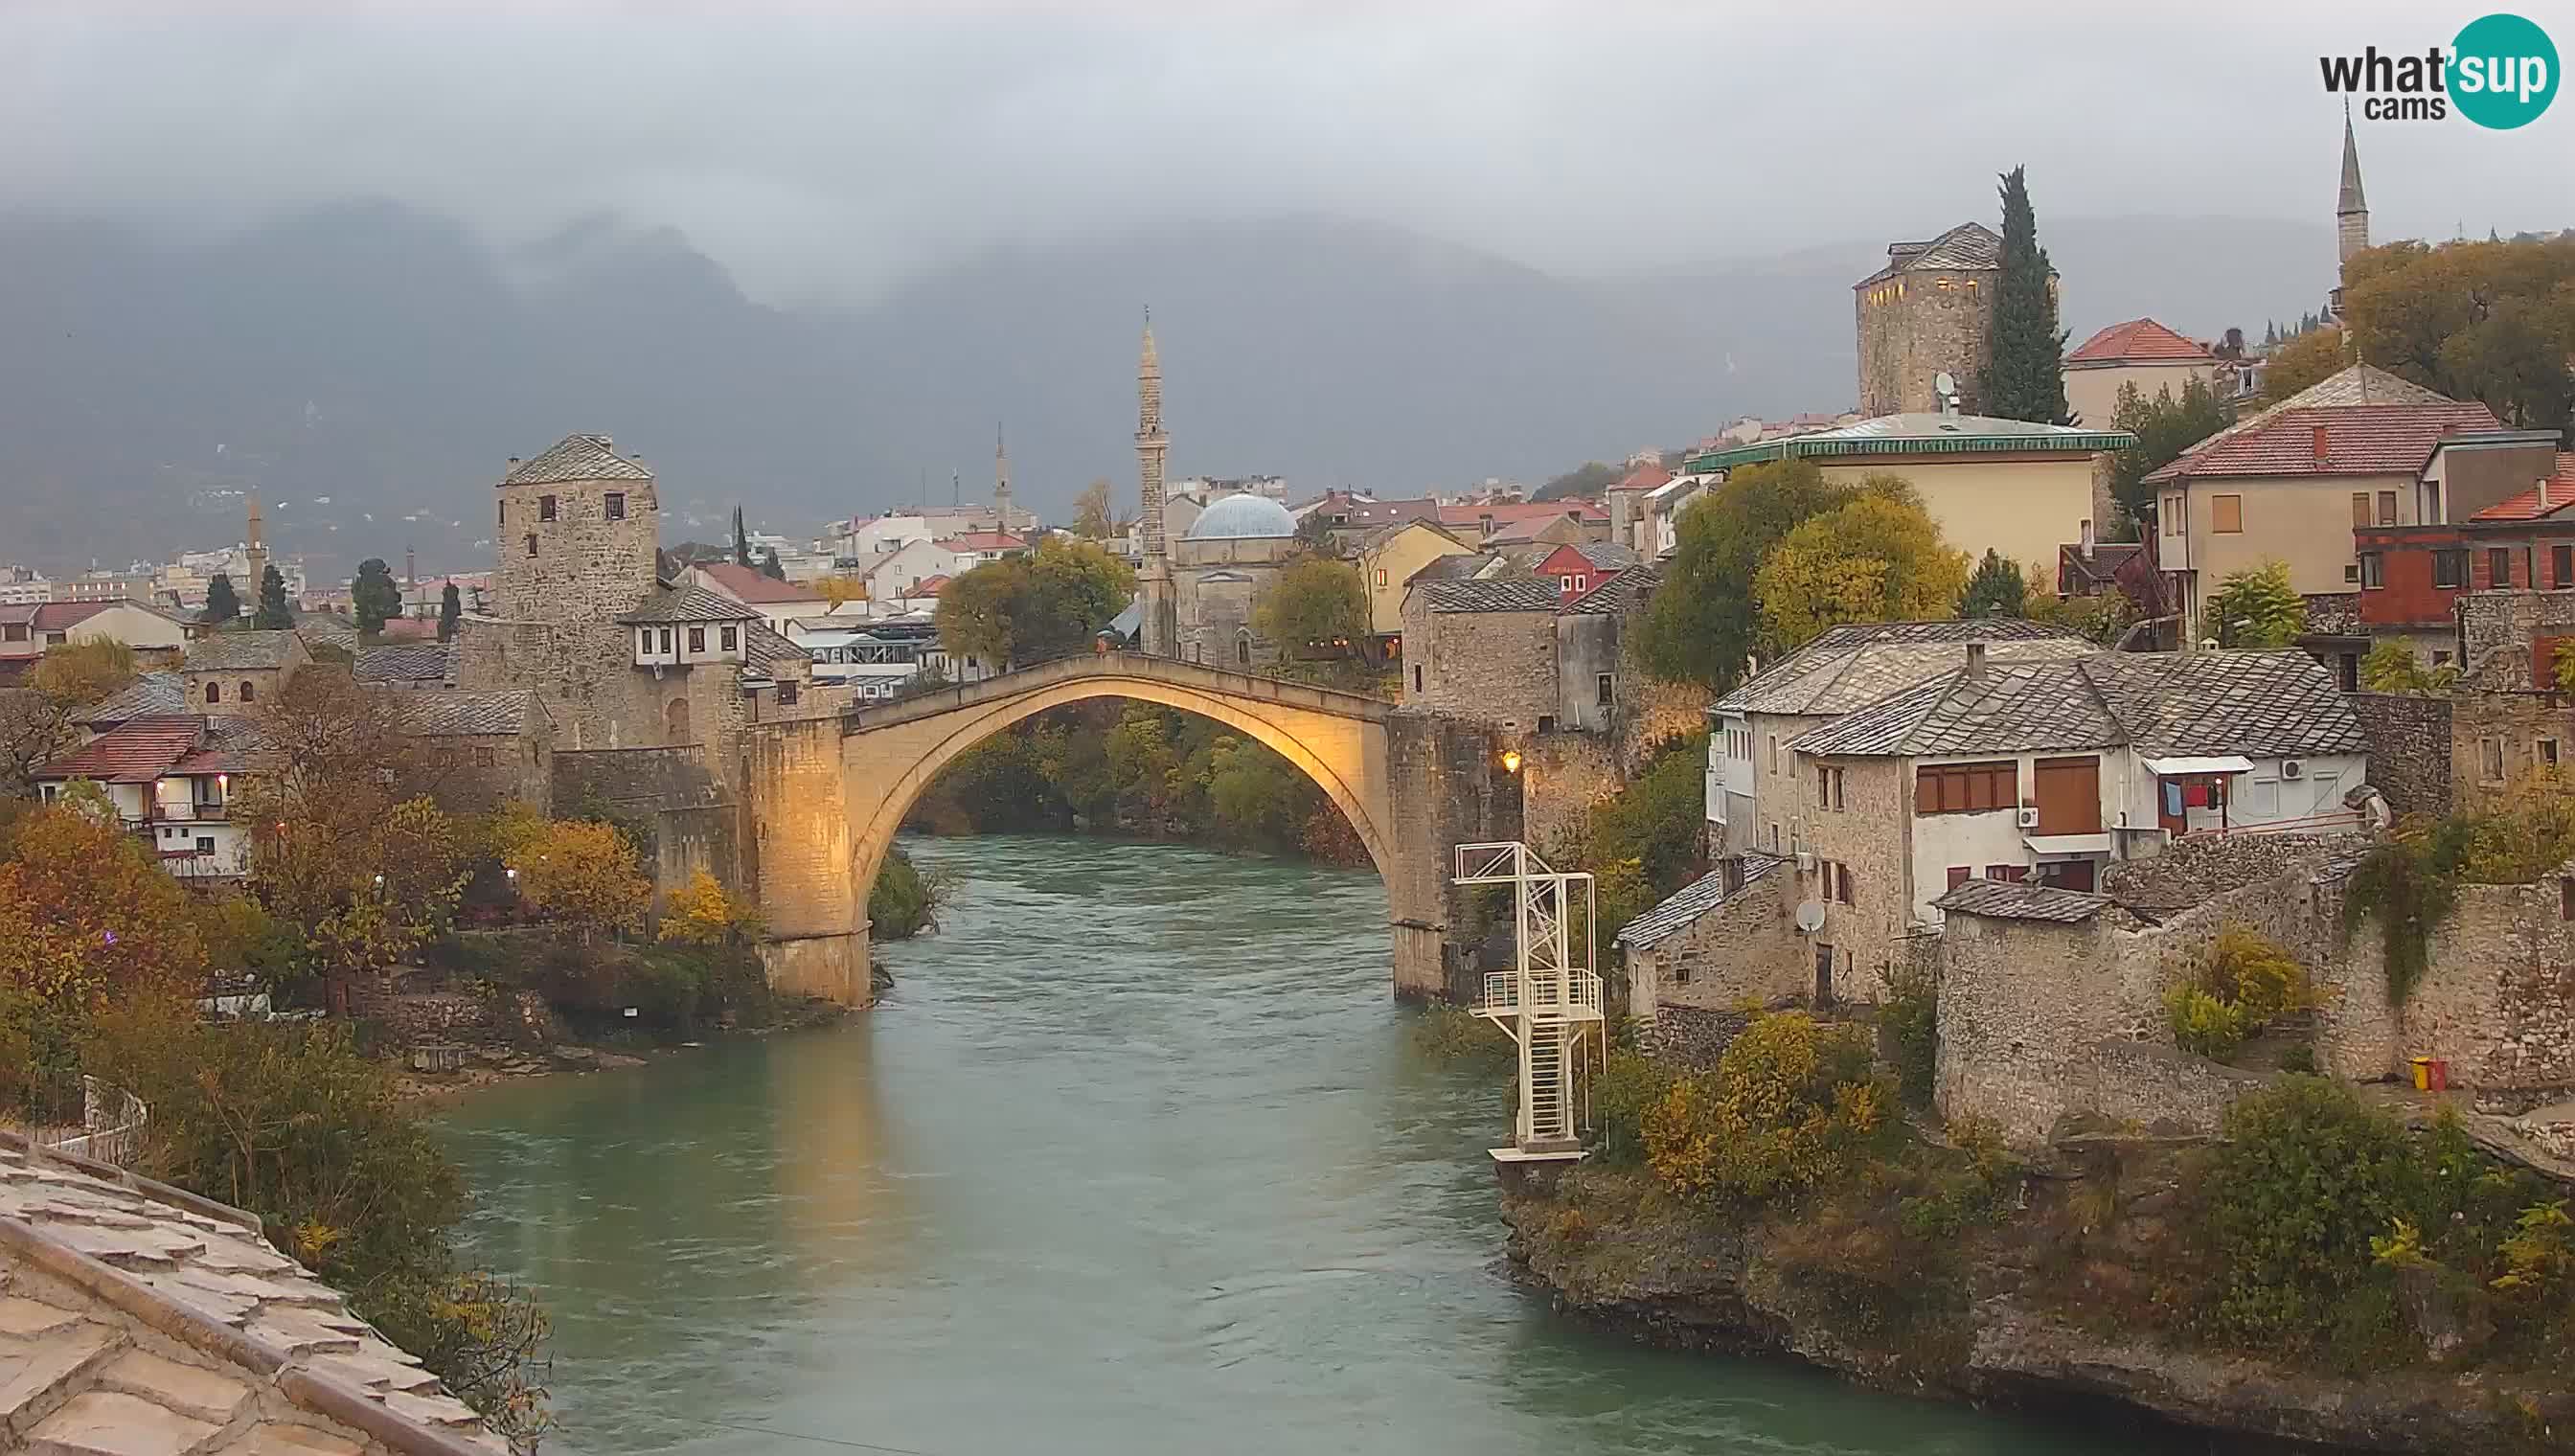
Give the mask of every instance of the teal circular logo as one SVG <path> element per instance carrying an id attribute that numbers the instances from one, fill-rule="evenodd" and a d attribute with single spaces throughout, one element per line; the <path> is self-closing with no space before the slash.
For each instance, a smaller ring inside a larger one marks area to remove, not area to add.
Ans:
<path id="1" fill-rule="evenodd" d="M 2558 53 L 2550 38 L 2536 23 L 2516 14 L 2496 13 L 2474 20 L 2459 32 L 2454 44 L 2448 89 L 2459 112 L 2478 125 L 2492 129 L 2514 129 L 2532 122 L 2547 109 L 2558 86 Z"/>

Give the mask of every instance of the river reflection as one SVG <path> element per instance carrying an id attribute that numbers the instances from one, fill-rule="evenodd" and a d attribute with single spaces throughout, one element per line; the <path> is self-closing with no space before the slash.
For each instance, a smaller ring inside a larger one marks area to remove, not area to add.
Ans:
<path id="1" fill-rule="evenodd" d="M 1788 1366 L 1658 1354 L 1570 1328 L 1504 1276 L 1485 1148 L 1508 1123 L 1502 1088 L 1485 1077 L 1419 1061 L 1386 994 L 1384 897 L 1373 875 L 1159 846 L 1013 837 L 921 842 L 915 853 L 965 876 L 941 935 L 882 949 L 899 982 L 878 1010 L 829 1031 L 716 1043 L 640 1070 L 498 1088 L 457 1108 L 448 1129 L 482 1201 L 470 1229 L 478 1258 L 540 1286 L 557 1319 L 555 1391 L 569 1431 L 551 1450 L 823 1453 L 849 1445 L 939 1456 L 1021 1453 L 2056 1453 L 2175 1450 L 2122 1428 L 2066 1426 L 1878 1397 Z"/>

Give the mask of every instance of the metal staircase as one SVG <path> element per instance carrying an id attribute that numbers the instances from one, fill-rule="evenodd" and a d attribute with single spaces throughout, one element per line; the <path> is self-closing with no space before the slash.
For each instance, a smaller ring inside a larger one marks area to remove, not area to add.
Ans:
<path id="1" fill-rule="evenodd" d="M 1594 969 L 1596 902 L 1590 873 L 1554 871 L 1522 842 L 1460 844 L 1456 851 L 1455 885 L 1511 885 L 1516 961 L 1512 970 L 1487 972 L 1475 1011 L 1502 1026 L 1517 1046 L 1519 1101 L 1512 1147 L 1492 1150 L 1500 1160 L 1579 1158 L 1583 1152 L 1579 1137 L 1589 1070 L 1606 1062 L 1601 982 Z M 1572 922 L 1580 911 L 1579 958 L 1574 953 Z"/>

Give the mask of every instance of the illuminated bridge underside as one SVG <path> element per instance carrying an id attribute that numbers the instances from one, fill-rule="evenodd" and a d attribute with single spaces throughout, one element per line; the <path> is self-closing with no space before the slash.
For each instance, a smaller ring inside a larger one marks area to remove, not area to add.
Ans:
<path id="1" fill-rule="evenodd" d="M 1379 700 L 1135 654 L 1110 654 L 1057 662 L 835 719 L 764 726 L 749 733 L 744 771 L 771 980 L 778 988 L 861 1006 L 870 1001 L 866 894 L 908 811 L 945 766 L 968 748 L 1034 714 L 1091 699 L 1124 699 L 1152 703 L 1210 718 L 1272 748 L 1310 777 L 1347 816 L 1387 886 L 1394 937 L 1393 983 L 1398 993 L 1435 996 L 1449 991 L 1444 863 L 1449 843 L 1482 837 L 1498 806 L 1516 821 L 1516 793 L 1497 794 L 1486 731 L 1454 721 L 1399 711 Z"/>

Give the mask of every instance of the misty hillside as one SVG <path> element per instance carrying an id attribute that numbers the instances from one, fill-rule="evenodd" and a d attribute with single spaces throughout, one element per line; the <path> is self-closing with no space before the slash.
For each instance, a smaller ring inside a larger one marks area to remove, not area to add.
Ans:
<path id="1" fill-rule="evenodd" d="M 1058 512 L 1096 475 L 1132 491 L 1135 351 L 1142 304 L 1152 302 L 1164 356 L 1174 475 L 1282 473 L 1301 488 L 1346 483 L 1401 493 L 1499 475 L 1534 481 L 1583 459 L 1696 439 L 1738 413 L 1844 409 L 1852 396 L 1849 284 L 1875 264 L 1874 243 L 1595 282 L 1553 277 L 1458 246 L 1341 218 L 1286 217 L 966 259 L 864 310 L 787 312 L 752 302 L 679 235 L 594 221 L 504 257 L 438 217 L 375 203 L 312 212 L 218 244 L 169 246 L 101 221 L 0 220 L 0 558 L 61 568 L 237 539 L 241 488 L 266 491 L 275 543 L 336 577 L 362 557 L 418 548 L 424 571 L 484 565 L 488 490 L 508 456 L 532 454 L 573 429 L 610 433 L 661 473 L 673 539 L 745 500 L 755 521 L 803 535 L 823 519 L 946 493 L 953 468 L 971 496 L 989 489 L 993 424 L 1006 420 L 1021 497 Z M 2332 253 L 2324 229 L 2234 219 L 2050 223 L 2072 331 L 2147 312 L 2194 333 L 2313 308 Z"/>

